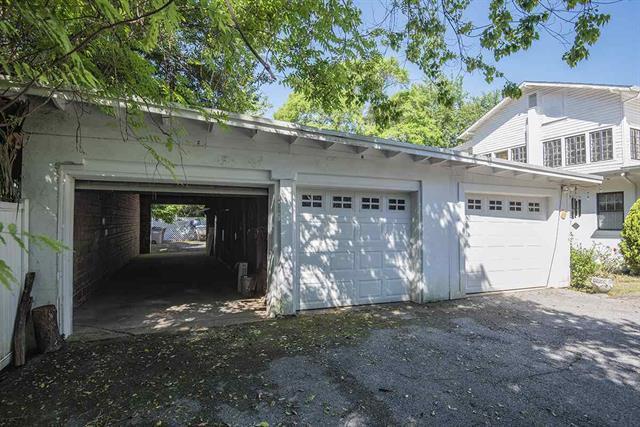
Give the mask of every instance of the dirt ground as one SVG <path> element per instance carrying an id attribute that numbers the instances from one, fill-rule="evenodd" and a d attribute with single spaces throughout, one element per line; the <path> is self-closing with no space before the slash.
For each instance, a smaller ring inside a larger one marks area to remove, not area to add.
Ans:
<path id="1" fill-rule="evenodd" d="M 31 360 L 25 368 L 4 373 L 0 385 L 0 425 L 329 425 L 520 424 L 633 425 L 640 419 L 640 299 L 578 293 L 568 290 L 546 290 L 477 297 L 428 305 L 394 304 L 215 328 L 204 332 L 141 335 L 100 341 L 69 343 L 62 351 Z"/>

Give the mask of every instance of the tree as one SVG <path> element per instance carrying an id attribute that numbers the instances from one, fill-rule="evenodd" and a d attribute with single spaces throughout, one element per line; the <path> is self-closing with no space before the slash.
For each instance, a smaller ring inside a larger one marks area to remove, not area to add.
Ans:
<path id="1" fill-rule="evenodd" d="M 328 113 L 300 94 L 292 93 L 286 103 L 275 113 L 274 117 L 307 125 L 353 132 L 423 145 L 449 147 L 457 145 L 457 136 L 500 101 L 499 92 L 492 92 L 476 97 L 471 97 L 463 91 L 461 80 L 448 82 L 447 92 L 451 98 L 444 103 L 440 97 L 440 89 L 433 84 L 415 84 L 406 89 L 402 89 L 391 96 L 383 113 L 369 109 L 365 106 L 350 106 L 341 110 L 335 109 Z"/>
<path id="2" fill-rule="evenodd" d="M 179 217 L 199 217 L 204 215 L 205 209 L 205 205 L 195 205 L 173 204 L 156 204 L 151 206 L 152 218 L 171 224 Z"/>
<path id="3" fill-rule="evenodd" d="M 621 234 L 621 238 L 620 249 L 626 264 L 633 274 L 640 274 L 640 199 L 635 202 L 624 220 L 623 227 Z"/>

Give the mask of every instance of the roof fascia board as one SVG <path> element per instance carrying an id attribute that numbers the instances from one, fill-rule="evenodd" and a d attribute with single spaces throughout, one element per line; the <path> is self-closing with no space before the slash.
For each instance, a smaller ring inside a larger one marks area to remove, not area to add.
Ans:
<path id="1" fill-rule="evenodd" d="M 521 164 L 500 159 L 495 159 L 439 147 L 423 146 L 379 138 L 370 137 L 335 131 L 325 130 L 274 120 L 239 114 L 222 112 L 218 110 L 207 110 L 212 116 L 217 115 L 223 116 L 218 122 L 235 127 L 240 127 L 256 131 L 262 131 L 282 135 L 288 142 L 300 138 L 323 142 L 325 146 L 329 147 L 336 143 L 354 146 L 354 151 L 362 151 L 372 149 L 390 152 L 399 152 L 407 154 L 413 157 L 426 157 L 425 161 L 429 163 L 443 163 L 454 161 L 462 164 L 475 165 L 540 175 L 561 180 L 571 180 L 594 184 L 602 183 L 602 177 L 574 172 L 557 171 L 535 165 Z M 213 119 L 197 110 L 180 106 L 174 106 L 167 108 L 134 100 L 140 104 L 142 111 L 163 116 L 174 116 L 207 123 L 211 123 Z M 74 97 L 72 92 L 66 91 L 52 91 L 45 88 L 32 88 L 26 94 L 43 97 L 55 97 L 60 96 L 69 101 L 83 101 Z M 127 103 L 121 100 L 92 98 L 91 103 L 116 108 L 125 108 Z"/>

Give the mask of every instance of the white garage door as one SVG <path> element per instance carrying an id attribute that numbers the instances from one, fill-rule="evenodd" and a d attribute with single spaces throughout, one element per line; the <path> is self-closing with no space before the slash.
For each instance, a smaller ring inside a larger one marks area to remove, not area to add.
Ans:
<path id="1" fill-rule="evenodd" d="M 552 248 L 549 237 L 547 198 L 501 196 L 503 195 L 466 194 L 466 207 L 467 229 L 465 235 L 466 239 L 464 253 L 464 280 L 467 293 L 526 288 L 546 285 Z"/>
<path id="2" fill-rule="evenodd" d="M 300 189 L 297 208 L 299 233 L 298 252 L 300 309 L 307 309 L 409 300 L 411 263 L 409 253 L 410 215 L 409 198 L 407 194 L 385 194 L 374 192 L 329 191 Z"/>

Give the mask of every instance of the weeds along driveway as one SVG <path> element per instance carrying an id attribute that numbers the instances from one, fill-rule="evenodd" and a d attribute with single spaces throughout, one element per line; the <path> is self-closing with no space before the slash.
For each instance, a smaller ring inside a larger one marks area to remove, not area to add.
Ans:
<path id="1" fill-rule="evenodd" d="M 0 425 L 60 424 L 65 425 L 196 424 L 207 425 L 306 424 L 310 425 L 491 424 L 634 424 L 640 417 L 640 299 L 617 299 L 562 290 L 546 290 L 484 297 L 426 305 L 390 305 L 219 328 L 207 332 L 176 335 L 156 334 L 88 343 L 72 342 L 62 351 L 33 360 L 24 369 L 9 371 L 0 384 Z"/>

